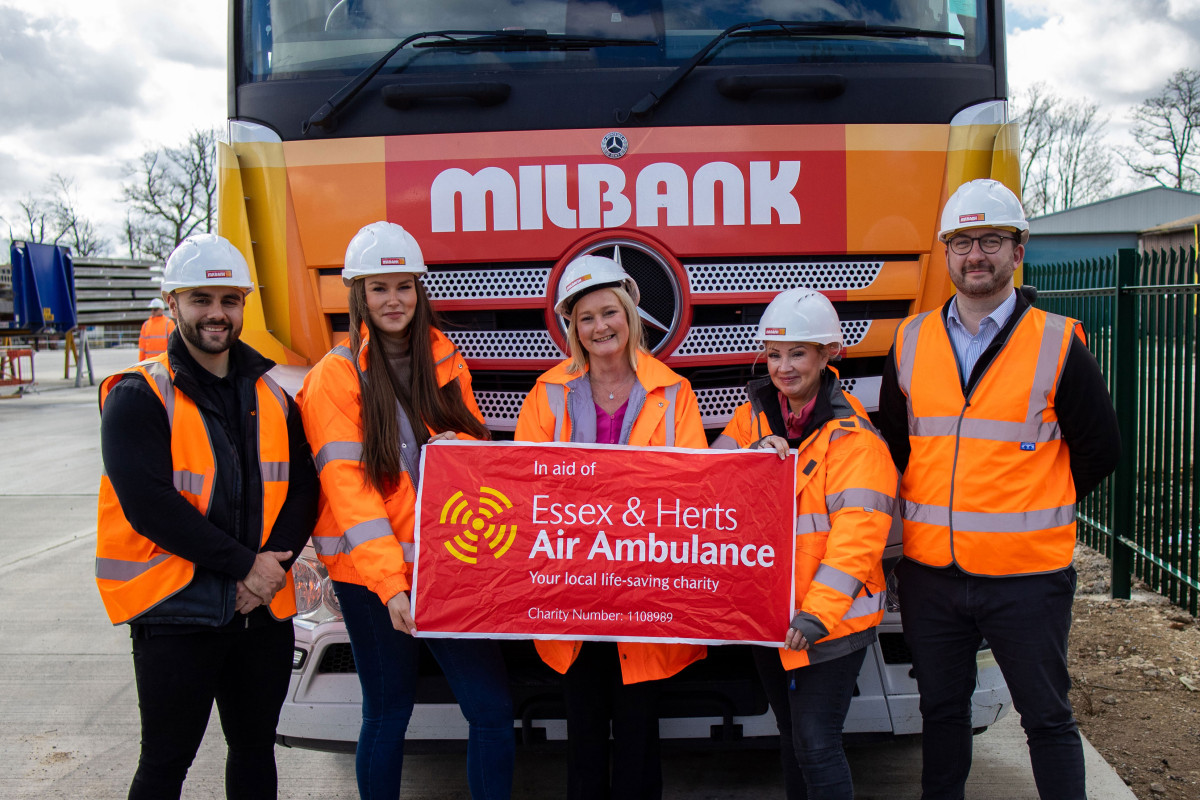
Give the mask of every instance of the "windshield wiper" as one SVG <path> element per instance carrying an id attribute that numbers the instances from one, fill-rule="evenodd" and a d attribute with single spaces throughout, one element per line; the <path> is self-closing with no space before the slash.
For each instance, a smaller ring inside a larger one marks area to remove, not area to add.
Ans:
<path id="1" fill-rule="evenodd" d="M 501 30 L 477 35 L 467 39 L 455 39 L 450 37 L 418 44 L 414 47 L 426 48 L 479 49 L 517 47 L 531 49 L 587 49 L 610 46 L 658 46 L 658 41 L 644 39 L 614 38 L 549 33 L 544 30 L 529 29 L 510 31 Z"/>
<path id="2" fill-rule="evenodd" d="M 376 61 L 350 80 L 336 92 L 302 124 L 302 134 L 307 135 L 312 128 L 332 129 L 336 123 L 336 116 L 389 61 L 402 49 L 415 42 L 422 42 L 414 47 L 441 47 L 459 49 L 478 49 L 522 46 L 537 49 L 586 49 L 596 47 L 658 45 L 655 41 L 647 40 L 576 36 L 561 34 L 551 34 L 544 30 L 534 29 L 513 29 L 509 30 L 447 30 L 419 32 L 406 37 Z"/>
<path id="3" fill-rule="evenodd" d="M 623 124 L 632 116 L 641 116 L 650 112 L 720 44 L 731 37 L 844 35 L 883 38 L 924 38 L 965 39 L 963 34 L 901 26 L 871 25 L 862 20 L 835 20 L 827 21 L 762 19 L 735 24 L 719 33 L 710 40 L 685 63 L 676 69 L 657 90 L 652 90 L 627 110 L 616 109 L 616 120 Z"/>

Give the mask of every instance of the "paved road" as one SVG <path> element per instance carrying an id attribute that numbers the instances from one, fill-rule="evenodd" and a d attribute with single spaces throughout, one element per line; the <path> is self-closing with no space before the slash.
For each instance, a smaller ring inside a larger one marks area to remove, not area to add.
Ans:
<path id="1" fill-rule="evenodd" d="M 0 401 L 0 610 L 0 798 L 56 800 L 123 797 L 136 764 L 139 733 L 127 628 L 108 624 L 91 578 L 94 553 L 96 487 L 100 466 L 95 388 L 74 389 L 62 376 L 62 352 L 38 355 L 39 392 Z M 773 751 L 667 753 L 664 760 L 666 797 L 716 800 L 783 796 L 777 760 Z M 967 797 L 1015 800 L 1036 797 L 1022 733 L 1014 713 L 975 740 L 975 760 Z M 903 741 L 850 749 L 859 800 L 919 798 L 919 740 L 912 736 Z M 356 798 L 352 757 L 280 748 L 280 798 Z M 404 796 L 432 800 L 467 797 L 463 754 L 413 755 L 406 759 Z M 518 757 L 515 798 L 558 797 L 565 781 L 564 757 L 558 752 L 523 751 Z M 223 745 L 215 716 L 183 793 L 194 800 L 222 797 Z M 1089 745 L 1089 799 L 1110 800 L 1135 797 Z M 135 359 L 130 349 L 94 353 L 96 376 L 109 374 Z"/>

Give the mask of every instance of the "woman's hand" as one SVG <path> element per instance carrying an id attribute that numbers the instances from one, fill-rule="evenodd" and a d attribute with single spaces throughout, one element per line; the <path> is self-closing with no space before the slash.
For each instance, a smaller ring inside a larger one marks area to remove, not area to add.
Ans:
<path id="1" fill-rule="evenodd" d="M 789 451 L 789 447 L 786 439 L 775 435 L 768 435 L 752 445 L 752 449 L 774 449 L 781 460 L 786 459 Z"/>
<path id="2" fill-rule="evenodd" d="M 790 650 L 803 651 L 809 649 L 809 643 L 803 635 L 795 628 L 789 628 L 785 640 L 785 647 Z"/>
<path id="3" fill-rule="evenodd" d="M 415 635 L 417 631 L 411 614 L 409 598 L 405 592 L 399 592 L 386 602 L 387 607 L 392 625 L 396 630 L 411 635 Z"/>
<path id="4" fill-rule="evenodd" d="M 434 435 L 429 438 L 427 443 L 444 440 L 456 440 L 458 437 L 456 433 L 452 431 L 445 431 Z"/>

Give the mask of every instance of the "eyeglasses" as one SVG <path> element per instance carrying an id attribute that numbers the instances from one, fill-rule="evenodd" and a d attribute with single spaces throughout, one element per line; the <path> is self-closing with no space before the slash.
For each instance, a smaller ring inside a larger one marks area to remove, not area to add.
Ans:
<path id="1" fill-rule="evenodd" d="M 1005 240 L 1016 241 L 1016 237 L 996 234 L 987 234 L 979 237 L 974 237 L 963 235 L 952 238 L 947 242 L 949 249 L 957 255 L 966 255 L 970 253 L 975 243 L 978 242 L 981 250 L 984 254 L 995 254 L 1000 250 Z"/>

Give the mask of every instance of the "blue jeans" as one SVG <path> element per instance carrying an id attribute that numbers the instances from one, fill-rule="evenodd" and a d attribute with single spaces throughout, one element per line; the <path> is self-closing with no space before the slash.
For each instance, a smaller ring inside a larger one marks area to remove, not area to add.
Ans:
<path id="1" fill-rule="evenodd" d="M 896 568 L 905 636 L 913 655 L 923 721 L 923 752 L 922 797 L 926 800 L 961 800 L 972 760 L 971 698 L 976 685 L 976 652 L 985 637 L 1007 683 L 1027 737 L 1035 783 L 1042 798 L 1058 800 L 1085 800 L 1085 781 L 1082 743 L 1068 697 L 1070 682 L 1067 664 L 1067 647 L 1076 578 L 1074 567 L 1043 575 L 992 578 L 967 575 L 956 568 L 934 569 L 904 559 Z"/>
<path id="2" fill-rule="evenodd" d="M 867 650 L 863 648 L 838 658 L 785 671 L 776 648 L 752 647 L 754 661 L 779 727 L 781 756 L 787 800 L 850 800 L 854 795 L 852 777 L 843 747 L 842 732 L 856 684 Z"/>
<path id="3" fill-rule="evenodd" d="M 405 734 L 413 710 L 420 644 L 409 635 L 393 629 L 386 606 L 375 593 L 356 583 L 332 582 L 342 610 L 363 694 L 363 720 L 356 753 L 356 772 L 360 797 L 364 800 L 394 800 L 399 797 Z M 515 753 L 512 707 L 504 662 L 496 640 L 439 638 L 423 640 L 441 667 L 469 725 L 467 775 L 471 796 L 477 800 L 501 800 L 510 797 Z"/>

